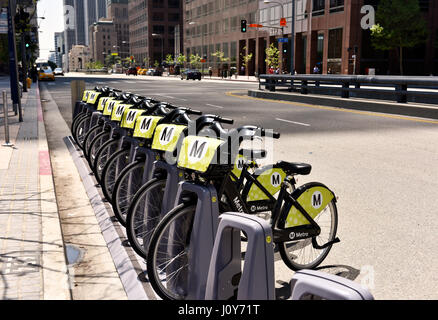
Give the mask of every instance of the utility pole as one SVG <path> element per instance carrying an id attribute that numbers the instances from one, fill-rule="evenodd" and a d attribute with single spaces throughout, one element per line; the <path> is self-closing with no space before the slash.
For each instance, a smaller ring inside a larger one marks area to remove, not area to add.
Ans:
<path id="1" fill-rule="evenodd" d="M 9 0 L 8 5 L 8 38 L 9 60 L 10 78 L 11 94 L 13 103 L 13 107 L 15 114 L 19 113 L 19 121 L 22 122 L 23 121 L 21 103 L 19 91 L 18 71 L 17 64 L 17 58 L 15 36 L 15 25 L 14 20 L 16 9 L 16 4 L 15 0 Z"/>
<path id="2" fill-rule="evenodd" d="M 295 74 L 294 53 L 295 45 L 294 47 L 295 37 L 295 0 L 292 0 L 292 13 L 291 32 L 291 73 L 292 75 Z"/>

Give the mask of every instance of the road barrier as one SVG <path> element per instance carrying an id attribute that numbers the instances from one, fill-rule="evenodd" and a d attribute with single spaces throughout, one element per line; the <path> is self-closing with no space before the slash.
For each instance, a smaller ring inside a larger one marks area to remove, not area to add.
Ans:
<path id="1" fill-rule="evenodd" d="M 278 88 L 284 88 L 291 92 L 294 91 L 303 94 L 316 94 L 336 96 L 343 98 L 357 97 L 358 98 L 390 100 L 402 103 L 410 102 L 434 104 L 438 103 L 438 77 L 416 77 L 394 76 L 369 76 L 359 75 L 355 76 L 339 75 L 278 75 L 262 74 L 259 78 L 259 90 L 263 87 L 267 90 L 274 91 Z"/>

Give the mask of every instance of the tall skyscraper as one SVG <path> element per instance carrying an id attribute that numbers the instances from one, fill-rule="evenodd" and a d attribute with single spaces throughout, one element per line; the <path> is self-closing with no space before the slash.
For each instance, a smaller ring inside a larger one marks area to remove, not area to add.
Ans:
<path id="1" fill-rule="evenodd" d="M 159 63 L 165 60 L 167 54 L 174 54 L 174 44 L 175 28 L 178 24 L 182 27 L 183 16 L 182 11 L 184 0 L 175 0 L 161 1 L 155 0 L 151 1 L 135 0 L 128 0 L 129 13 L 130 49 L 138 64 L 154 65 L 155 61 Z"/>
<path id="2" fill-rule="evenodd" d="M 84 20 L 85 26 L 85 42 L 88 46 L 89 43 L 89 39 L 88 28 L 96 22 L 101 18 L 105 18 L 107 17 L 107 13 L 106 0 L 84 0 L 84 14 L 85 22 Z"/>
<path id="3" fill-rule="evenodd" d="M 96 22 L 101 18 L 107 17 L 106 0 L 63 0 L 64 10 L 64 35 L 65 49 L 67 56 L 74 45 L 89 45 L 89 26 Z M 68 57 L 65 61 L 69 61 Z"/>
<path id="4" fill-rule="evenodd" d="M 107 9 L 108 17 L 112 20 L 114 24 L 117 37 L 116 49 L 118 49 L 114 51 L 117 52 L 121 58 L 125 58 L 130 56 L 130 50 L 129 45 L 130 41 L 129 28 L 128 5 L 128 0 L 107 0 Z"/>

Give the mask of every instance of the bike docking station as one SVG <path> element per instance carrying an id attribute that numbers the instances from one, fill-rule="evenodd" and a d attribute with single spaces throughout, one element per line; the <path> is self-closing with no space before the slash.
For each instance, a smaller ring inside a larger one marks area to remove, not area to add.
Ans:
<path id="1" fill-rule="evenodd" d="M 191 246 L 190 259 L 188 259 L 187 290 L 187 299 L 192 300 L 204 300 L 211 254 L 214 246 L 215 236 L 219 221 L 219 207 L 216 188 L 212 185 L 206 186 L 197 185 L 191 182 L 185 181 L 181 181 L 179 185 L 174 207 L 180 205 L 188 192 L 197 196 L 197 201 L 190 241 Z M 187 230 L 174 230 L 175 235 L 180 231 L 184 234 Z M 178 283 L 172 283 L 172 286 L 178 287 Z M 168 251 L 171 256 L 174 256 L 172 252 Z M 179 267 L 175 263 L 175 270 Z M 167 250 L 172 250 L 172 248 L 167 248 Z M 181 225 L 181 229 L 185 227 Z M 172 272 L 173 268 L 168 272 Z M 179 226 L 174 228 L 179 229 Z"/>
<path id="2" fill-rule="evenodd" d="M 291 280 L 294 284 L 290 300 L 301 300 L 304 296 L 311 295 L 327 300 L 374 300 L 374 298 L 369 291 L 357 283 L 339 276 L 313 270 L 300 270 L 295 273 Z"/>
<path id="3" fill-rule="evenodd" d="M 221 214 L 218 228 L 212 253 L 206 286 L 205 300 L 227 300 L 236 296 L 238 300 L 275 300 L 274 248 L 273 244 L 272 229 L 268 222 L 261 218 L 245 214 L 229 212 Z M 309 270 L 302 270 L 296 272 L 291 281 L 291 297 L 287 300 L 300 300 L 308 295 L 328 300 L 375 300 L 370 292 L 356 282 L 334 275 L 319 271 Z M 245 233 L 248 240 L 242 272 L 241 271 L 241 230 Z"/>
<path id="4" fill-rule="evenodd" d="M 163 197 L 162 208 L 161 212 L 162 216 L 168 212 L 173 208 L 174 199 L 177 197 L 178 191 L 178 185 L 184 179 L 183 171 L 175 165 L 171 165 L 164 161 L 158 160 L 153 163 L 151 172 L 153 177 L 156 172 L 162 173 L 166 175 L 166 183 L 164 192 Z"/>
<path id="5" fill-rule="evenodd" d="M 222 213 L 219 218 L 220 220 L 213 248 L 207 280 L 205 298 L 207 300 L 227 300 L 236 295 L 238 300 L 275 300 L 274 250 L 272 240 L 272 229 L 268 222 L 264 219 L 246 214 L 236 213 Z M 243 271 L 241 265 L 241 231 L 245 233 L 248 243 L 245 254 Z"/>

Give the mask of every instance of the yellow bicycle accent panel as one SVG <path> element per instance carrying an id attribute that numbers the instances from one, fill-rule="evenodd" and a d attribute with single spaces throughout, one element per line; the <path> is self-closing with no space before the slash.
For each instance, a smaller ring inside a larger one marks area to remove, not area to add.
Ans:
<path id="1" fill-rule="evenodd" d="M 120 122 L 122 119 L 125 110 L 130 109 L 134 105 L 120 104 L 118 106 L 114 108 L 112 113 L 111 120 Z"/>
<path id="2" fill-rule="evenodd" d="M 95 92 L 94 90 L 85 90 L 83 94 L 82 101 L 83 102 L 87 102 L 88 98 L 89 98 L 90 93 Z"/>
<path id="3" fill-rule="evenodd" d="M 236 158 L 235 165 L 234 163 L 234 168 L 232 171 L 233 174 L 239 179 L 242 172 L 243 166 L 246 161 L 246 158 L 242 155 L 239 154 Z M 231 178 L 234 182 L 234 177 L 231 176 Z"/>
<path id="4" fill-rule="evenodd" d="M 119 104 L 123 102 L 124 101 L 116 100 L 108 100 L 105 105 L 105 107 L 103 111 L 103 115 L 107 116 L 111 116 L 112 114 L 113 109 L 119 105 Z"/>
<path id="5" fill-rule="evenodd" d="M 134 129 L 136 121 L 142 114 L 145 110 L 141 109 L 128 109 L 124 111 L 124 112 L 121 123 L 121 127 L 129 129 Z"/>
<path id="6" fill-rule="evenodd" d="M 278 168 L 273 168 L 265 171 L 260 174 L 257 179 L 272 196 L 281 190 L 281 184 L 286 176 L 286 173 L 282 169 Z M 248 192 L 247 201 L 269 200 L 269 197 L 255 184 L 253 184 Z"/>
<path id="7" fill-rule="evenodd" d="M 101 94 L 100 92 L 91 92 L 88 98 L 87 103 L 91 104 L 95 104 L 98 98 Z"/>
<path id="8" fill-rule="evenodd" d="M 97 111 L 103 111 L 105 107 L 107 102 L 114 99 L 115 98 L 107 97 L 102 97 L 104 98 L 100 98 L 99 101 L 97 108 Z"/>
<path id="9" fill-rule="evenodd" d="M 332 200 L 334 198 L 334 194 L 326 188 L 319 186 L 310 188 L 305 191 L 299 196 L 297 200 L 300 205 L 305 209 L 310 216 L 314 219 L 323 211 Z M 286 228 L 310 224 L 310 222 L 303 216 L 299 210 L 294 207 L 292 207 L 290 211 L 286 220 Z"/>
<path id="10" fill-rule="evenodd" d="M 172 152 L 174 151 L 180 138 L 182 133 L 188 126 L 181 125 L 165 124 L 160 124 L 156 128 L 152 145 L 151 149 L 158 150 Z"/>
<path id="11" fill-rule="evenodd" d="M 184 139 L 182 144 L 182 148 L 178 158 L 178 167 L 183 168 L 191 169 L 200 172 L 206 172 L 213 161 L 217 151 L 219 147 L 225 143 L 224 141 L 212 138 L 204 137 L 193 136 L 189 136 Z"/>
<path id="12" fill-rule="evenodd" d="M 136 123 L 133 136 L 147 139 L 151 139 L 153 136 L 156 127 L 158 123 L 163 117 L 159 116 L 141 116 L 137 119 Z"/>

